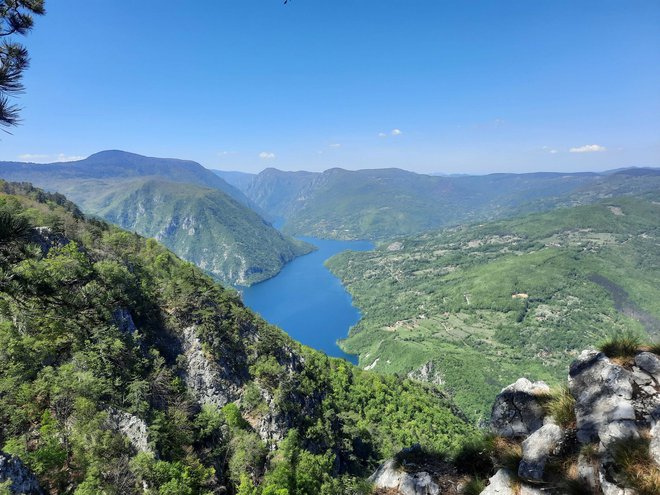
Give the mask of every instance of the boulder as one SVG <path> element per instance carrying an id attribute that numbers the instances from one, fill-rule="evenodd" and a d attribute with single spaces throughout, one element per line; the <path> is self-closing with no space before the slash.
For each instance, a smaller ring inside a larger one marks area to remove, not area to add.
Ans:
<path id="1" fill-rule="evenodd" d="M 518 483 L 513 473 L 506 469 L 499 469 L 496 474 L 489 479 L 489 483 L 485 490 L 482 491 L 480 495 L 542 495 L 542 492 L 534 487 Z"/>
<path id="2" fill-rule="evenodd" d="M 602 353 L 595 351 L 585 351 L 571 365 L 569 373 L 569 388 L 576 401 L 577 439 L 582 443 L 601 441 L 605 448 L 611 441 L 628 437 L 635 437 L 638 433 L 635 424 L 635 411 L 632 403 L 634 375 L 622 367 L 613 363 Z"/>
<path id="3" fill-rule="evenodd" d="M 399 495 L 439 495 L 440 491 L 438 486 L 432 479 L 429 473 L 425 472 L 408 473 L 400 469 L 394 460 L 390 459 L 384 463 L 369 477 L 369 481 L 373 483 L 376 488 L 395 490 Z"/>
<path id="4" fill-rule="evenodd" d="M 546 462 L 549 457 L 557 452 L 562 442 L 564 435 L 563 429 L 559 426 L 552 423 L 548 423 L 536 431 L 523 441 L 522 445 L 523 457 L 519 465 L 518 476 L 526 481 L 538 482 L 542 481 Z"/>
<path id="5" fill-rule="evenodd" d="M 660 358 L 654 354 L 649 352 L 641 352 L 635 356 L 635 363 L 639 368 L 647 373 L 652 376 L 656 383 L 660 383 Z"/>
<path id="6" fill-rule="evenodd" d="M 39 483 L 34 475 L 22 462 L 19 458 L 0 452 L 0 484 L 10 480 L 11 482 L 9 487 L 10 493 L 28 495 L 45 495 L 45 491 L 41 488 Z"/>
<path id="7" fill-rule="evenodd" d="M 539 397 L 550 392 L 548 385 L 541 381 L 533 383 L 525 378 L 520 378 L 513 384 L 503 389 L 496 399 L 492 410 L 491 421 L 491 428 L 495 434 L 508 438 L 523 437 L 528 435 L 542 427 L 545 414 L 540 402 Z"/>

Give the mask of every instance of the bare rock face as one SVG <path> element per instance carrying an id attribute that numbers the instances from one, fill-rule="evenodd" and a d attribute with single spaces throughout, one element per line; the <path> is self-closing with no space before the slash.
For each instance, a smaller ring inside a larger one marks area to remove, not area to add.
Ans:
<path id="1" fill-rule="evenodd" d="M 548 423 L 536 431 L 524 440 L 522 444 L 523 456 L 518 469 L 518 476 L 522 479 L 533 482 L 541 482 L 543 478 L 545 465 L 548 459 L 551 455 L 556 454 L 564 438 L 564 430 L 559 426 L 552 423 Z"/>
<path id="2" fill-rule="evenodd" d="M 121 332 L 126 333 L 133 334 L 138 330 L 133 320 L 131 313 L 125 308 L 119 308 L 113 312 L 112 316 L 115 323 Z"/>
<path id="3" fill-rule="evenodd" d="M 126 412 L 112 408 L 108 410 L 108 416 L 106 422 L 109 428 L 126 436 L 133 448 L 138 452 L 153 452 L 148 441 L 148 427 L 146 423 L 138 417 Z"/>
<path id="4" fill-rule="evenodd" d="M 30 237 L 30 241 L 38 245 L 41 249 L 43 254 L 45 255 L 53 248 L 66 246 L 70 241 L 62 234 L 54 231 L 49 227 L 44 226 L 40 227 L 36 227 Z"/>
<path id="5" fill-rule="evenodd" d="M 407 473 L 399 468 L 394 460 L 390 459 L 384 463 L 373 473 L 369 479 L 377 488 L 391 489 L 396 491 L 399 495 L 439 495 L 440 491 L 438 486 L 432 479 L 428 472 Z"/>
<path id="6" fill-rule="evenodd" d="M 525 378 L 520 378 L 513 384 L 503 389 L 496 399 L 492 410 L 491 421 L 491 429 L 498 435 L 509 438 L 517 438 L 526 436 L 534 432 L 543 426 L 544 412 L 539 400 L 540 396 L 549 393 L 550 389 L 545 383 L 540 381 L 533 383 Z"/>
<path id="7" fill-rule="evenodd" d="M 631 372 L 612 362 L 602 353 L 595 351 L 585 351 L 571 365 L 569 373 L 569 387 L 576 400 L 577 439 L 582 443 L 586 443 L 600 441 L 606 449 L 614 441 L 639 435 L 635 421 L 636 417 L 632 399 L 634 378 Z"/>
<path id="8" fill-rule="evenodd" d="M 10 479 L 11 483 L 9 487 L 11 494 L 38 495 L 45 495 L 45 491 L 41 487 L 33 473 L 23 464 L 21 460 L 16 457 L 0 452 L 0 484 Z"/>
<path id="9" fill-rule="evenodd" d="M 221 408 L 230 402 L 237 400 L 240 395 L 240 383 L 239 378 L 213 360 L 209 359 L 203 350 L 201 342 L 196 333 L 195 325 L 183 329 L 181 343 L 185 360 L 185 367 L 184 380 L 186 384 L 193 392 L 201 404 L 209 403 Z"/>

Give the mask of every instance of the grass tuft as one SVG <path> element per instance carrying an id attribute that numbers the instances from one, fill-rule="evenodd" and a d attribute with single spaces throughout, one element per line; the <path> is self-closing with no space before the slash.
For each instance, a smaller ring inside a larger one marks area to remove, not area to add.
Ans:
<path id="1" fill-rule="evenodd" d="M 479 495 L 486 487 L 486 480 L 482 479 L 477 476 L 477 477 L 470 479 L 466 484 L 463 489 L 462 494 L 465 495 Z"/>
<path id="2" fill-rule="evenodd" d="M 608 338 L 599 346 L 599 350 L 605 354 L 608 358 L 630 358 L 634 356 L 642 345 L 642 340 L 639 334 L 631 331 L 625 331 L 620 333 L 613 335 Z"/>
<path id="3" fill-rule="evenodd" d="M 660 355 L 660 342 L 652 342 L 648 347 L 648 351 L 657 355 Z"/>
<path id="4" fill-rule="evenodd" d="M 458 453 L 454 456 L 453 463 L 461 473 L 469 474 L 478 477 L 487 477 L 493 472 L 493 462 L 492 458 L 494 449 L 495 436 L 491 434 L 485 433 L 464 443 Z"/>
<path id="5" fill-rule="evenodd" d="M 517 473 L 522 456 L 522 448 L 521 444 L 512 440 L 501 437 L 496 437 L 493 441 L 493 461 L 496 467 L 501 468 L 505 468 L 509 470 L 513 473 Z"/>
<path id="6" fill-rule="evenodd" d="M 543 408 L 547 414 L 553 418 L 558 425 L 566 429 L 575 428 L 576 424 L 575 405 L 575 399 L 566 385 L 553 390 L 541 401 Z"/>
<path id="7" fill-rule="evenodd" d="M 636 491 L 637 495 L 656 495 L 660 493 L 660 469 L 650 456 L 649 445 L 649 441 L 646 437 L 637 439 L 626 439 L 618 441 L 612 448 L 614 462 L 628 486 Z"/>

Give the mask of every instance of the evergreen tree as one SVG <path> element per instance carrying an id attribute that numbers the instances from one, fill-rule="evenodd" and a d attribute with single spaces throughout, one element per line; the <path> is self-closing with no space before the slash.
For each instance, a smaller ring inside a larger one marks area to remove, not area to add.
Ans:
<path id="1" fill-rule="evenodd" d="M 29 66 L 29 59 L 27 49 L 11 37 L 15 35 L 25 35 L 33 26 L 33 15 L 41 15 L 45 13 L 44 0 L 0 0 L 0 38 L 4 38 L 0 44 L 0 127 L 8 127 L 16 125 L 19 121 L 19 114 L 20 108 L 10 102 L 10 98 L 23 91 L 21 80 L 24 70 Z"/>

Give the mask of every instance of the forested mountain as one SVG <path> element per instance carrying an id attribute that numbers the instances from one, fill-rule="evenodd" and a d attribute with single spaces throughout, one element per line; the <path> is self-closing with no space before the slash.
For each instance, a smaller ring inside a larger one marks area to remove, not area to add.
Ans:
<path id="1" fill-rule="evenodd" d="M 302 172 L 286 172 L 268 168 L 250 179 L 242 176 L 239 181 L 229 175 L 224 176 L 238 187 L 268 214 L 284 220 L 283 230 L 290 234 L 347 239 L 381 239 L 399 235 L 413 234 L 436 228 L 474 221 L 490 220 L 528 212 L 548 210 L 556 207 L 590 202 L 606 196 L 631 194 L 654 189 L 660 182 L 657 169 L 629 169 L 611 173 L 566 173 L 493 174 L 482 176 L 430 176 L 397 169 L 364 170 L 352 171 L 335 168 L 322 173 Z"/>
<path id="2" fill-rule="evenodd" d="M 182 261 L 157 242 L 86 217 L 60 194 L 49 194 L 29 186 L 0 182 L 0 448 L 15 466 L 24 465 L 35 473 L 41 486 L 50 493 L 72 493 L 76 495 L 146 493 L 168 495 L 233 493 L 246 494 L 353 494 L 370 492 L 362 480 L 381 460 L 416 442 L 448 455 L 474 436 L 475 429 L 457 415 L 450 401 L 433 386 L 362 371 L 345 362 L 300 345 L 244 307 L 233 291 L 226 291 L 192 264 Z"/>
<path id="3" fill-rule="evenodd" d="M 147 236 L 155 237 L 180 256 L 196 264 L 228 284 L 249 285 L 272 277 L 290 260 L 311 250 L 311 246 L 282 235 L 248 206 L 252 204 L 240 191 L 197 163 L 189 161 L 146 157 L 119 151 L 104 151 L 77 162 L 45 164 L 29 164 L 14 162 L 0 162 L 0 178 L 31 182 L 48 190 L 63 193 L 75 200 L 86 212 L 100 216 L 123 227 Z"/>
<path id="4" fill-rule="evenodd" d="M 385 242 L 372 252 L 347 252 L 330 259 L 327 264 L 347 287 L 364 317 L 342 344 L 343 350 L 360 355 L 360 367 L 385 372 L 398 373 L 437 383 L 452 394 L 458 405 L 472 418 L 484 420 L 490 415 L 490 403 L 502 387 L 522 376 L 558 383 L 577 351 L 595 344 L 610 334 L 630 332 L 660 338 L 660 220 L 660 188 L 639 197 L 615 197 L 593 205 L 573 207 L 501 221 L 461 227 Z"/>
<path id="5" fill-rule="evenodd" d="M 109 150 L 96 153 L 78 161 L 41 164 L 17 162 L 0 162 L 0 175 L 6 180 L 30 182 L 34 185 L 52 190 L 61 190 L 63 186 L 69 189 L 73 189 L 67 181 L 95 179 L 119 179 L 149 177 L 157 177 L 175 182 L 187 183 L 217 189 L 224 192 L 236 200 L 248 206 L 250 202 L 243 193 L 236 188 L 196 162 L 176 159 L 149 157 L 118 150 Z"/>

